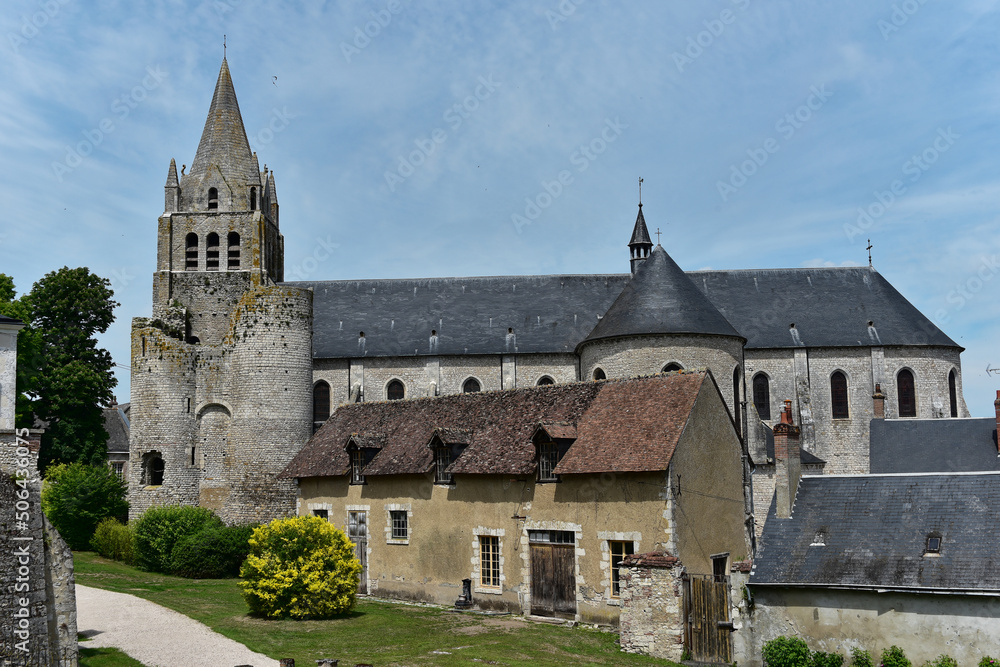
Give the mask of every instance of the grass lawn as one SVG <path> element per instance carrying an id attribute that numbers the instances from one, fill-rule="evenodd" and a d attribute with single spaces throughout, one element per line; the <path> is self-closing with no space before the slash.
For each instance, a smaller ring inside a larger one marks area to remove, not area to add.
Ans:
<path id="1" fill-rule="evenodd" d="M 318 658 L 338 658 L 343 666 L 369 662 L 379 667 L 394 665 L 556 665 L 579 664 L 612 665 L 675 665 L 667 661 L 621 653 L 616 644 L 617 634 L 527 622 L 508 616 L 489 617 L 450 612 L 443 609 L 396 604 L 361 598 L 351 616 L 321 621 L 265 620 L 249 617 L 235 580 L 193 580 L 146 572 L 85 552 L 74 552 L 76 580 L 80 584 L 134 595 L 158 603 L 206 624 L 214 630 L 274 659 L 294 658 L 297 665 L 313 665 Z M 86 662 L 89 667 L 127 665 L 123 662 Z"/>
<path id="2" fill-rule="evenodd" d="M 143 667 L 142 663 L 133 659 L 124 653 L 117 649 L 111 648 L 86 648 L 86 643 L 81 640 L 80 647 L 80 652 L 79 667 Z"/>

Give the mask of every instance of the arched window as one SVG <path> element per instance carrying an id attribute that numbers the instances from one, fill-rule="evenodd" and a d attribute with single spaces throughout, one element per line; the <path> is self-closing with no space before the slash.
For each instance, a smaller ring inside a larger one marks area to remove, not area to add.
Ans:
<path id="1" fill-rule="evenodd" d="M 733 372 L 733 386 L 734 404 L 733 415 L 737 433 L 741 435 L 741 425 L 742 421 L 741 416 L 741 370 L 738 365 Z"/>
<path id="2" fill-rule="evenodd" d="M 462 389 L 463 393 L 472 393 L 481 391 L 481 386 L 478 380 L 474 378 L 468 378 L 463 384 Z"/>
<path id="3" fill-rule="evenodd" d="M 671 362 L 664 366 L 661 372 L 669 372 L 680 371 L 684 369 L 679 363 L 675 362 Z"/>
<path id="4" fill-rule="evenodd" d="M 230 232 L 228 235 L 228 257 L 227 268 L 230 270 L 238 270 L 240 267 L 241 254 L 240 243 L 240 235 L 236 232 Z"/>
<path id="5" fill-rule="evenodd" d="M 539 378 L 537 382 L 537 386 L 544 386 L 556 384 L 555 383 L 554 379 L 546 375 Z"/>
<path id="6" fill-rule="evenodd" d="M 218 190 L 212 186 L 208 191 L 208 210 L 218 209 Z"/>
<path id="7" fill-rule="evenodd" d="M 249 199 L 250 205 L 250 211 L 257 211 L 257 189 L 254 187 L 250 187 L 250 195 Z"/>
<path id="8" fill-rule="evenodd" d="M 957 390 L 956 385 L 956 374 L 954 370 L 951 370 L 948 378 L 950 406 L 950 414 L 952 418 L 958 418 Z"/>
<path id="9" fill-rule="evenodd" d="M 394 379 L 389 382 L 386 388 L 386 394 L 387 400 L 393 401 L 394 400 L 402 400 L 405 396 L 405 386 L 399 379 Z"/>
<path id="10" fill-rule="evenodd" d="M 220 258 L 219 241 L 219 235 L 213 232 L 208 234 L 206 238 L 206 270 L 211 271 L 218 271 Z"/>
<path id="11" fill-rule="evenodd" d="M 598 380 L 605 380 L 606 376 L 605 372 L 600 367 L 596 367 L 593 372 L 593 380 L 597 381 Z"/>
<path id="12" fill-rule="evenodd" d="M 330 386 L 324 381 L 320 381 L 314 386 L 313 393 L 313 432 L 317 431 L 329 418 L 330 414 Z"/>
<path id="13" fill-rule="evenodd" d="M 914 378 L 912 372 L 907 369 L 902 369 L 897 375 L 897 388 L 899 417 L 916 417 L 916 408 Z"/>
<path id="14" fill-rule="evenodd" d="M 765 420 L 771 420 L 769 386 L 769 381 L 767 376 L 763 373 L 759 373 L 754 376 L 752 384 L 753 398 L 754 405 L 760 419 Z"/>
<path id="15" fill-rule="evenodd" d="M 198 248 L 199 242 L 197 234 L 193 233 L 189 233 L 186 237 L 185 244 L 185 269 L 189 271 L 194 271 L 198 269 Z"/>
<path id="16" fill-rule="evenodd" d="M 832 415 L 833 419 L 845 419 L 849 417 L 848 387 L 846 375 L 840 371 L 835 371 L 831 377 L 831 393 Z"/>

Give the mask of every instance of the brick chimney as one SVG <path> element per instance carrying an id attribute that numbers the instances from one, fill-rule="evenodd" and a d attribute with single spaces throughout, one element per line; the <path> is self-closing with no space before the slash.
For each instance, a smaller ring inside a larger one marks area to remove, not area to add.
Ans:
<path id="1" fill-rule="evenodd" d="M 775 480 L 776 514 L 778 518 L 790 518 L 801 471 L 800 449 L 799 442 L 800 430 L 794 423 L 792 419 L 790 400 L 784 400 L 785 405 L 780 418 L 780 422 L 773 427 L 775 459 Z"/>
<path id="2" fill-rule="evenodd" d="M 873 399 L 873 411 L 875 419 L 885 419 L 885 396 L 881 391 L 880 384 L 876 382 L 875 391 L 872 397 Z"/>

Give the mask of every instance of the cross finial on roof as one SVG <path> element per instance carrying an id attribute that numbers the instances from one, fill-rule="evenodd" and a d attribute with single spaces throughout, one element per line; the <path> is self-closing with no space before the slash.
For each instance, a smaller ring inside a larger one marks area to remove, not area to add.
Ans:
<path id="1" fill-rule="evenodd" d="M 660 242 L 660 238 L 661 232 L 659 228 L 657 228 L 656 234 L 658 238 L 657 239 L 657 243 L 659 246 Z"/>
<path id="2" fill-rule="evenodd" d="M 868 252 L 869 266 L 872 267 L 872 259 L 871 250 L 873 246 L 870 239 L 868 239 L 868 244 L 867 248 Z"/>
<path id="3" fill-rule="evenodd" d="M 643 182 L 643 178 L 640 177 L 638 181 L 639 189 L 639 204 L 640 208 L 642 206 L 641 197 L 641 186 Z"/>

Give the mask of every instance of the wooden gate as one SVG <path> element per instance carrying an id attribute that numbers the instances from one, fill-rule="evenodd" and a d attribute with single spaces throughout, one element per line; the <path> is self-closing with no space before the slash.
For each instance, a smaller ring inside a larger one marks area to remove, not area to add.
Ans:
<path id="1" fill-rule="evenodd" d="M 358 594 L 368 594 L 368 574 L 367 551 L 368 534 L 367 527 L 367 511 L 349 511 L 348 536 L 355 548 L 355 555 L 362 566 L 358 589 Z"/>
<path id="2" fill-rule="evenodd" d="M 711 575 L 684 575 L 685 607 L 685 644 L 691 655 L 691 659 L 699 662 L 732 663 L 731 634 L 732 624 L 729 614 L 729 581 L 715 581 Z"/>
<path id="3" fill-rule="evenodd" d="M 531 544 L 530 549 L 532 587 L 531 602 L 531 613 L 535 615 L 575 618 L 576 612 L 575 559 L 575 545 Z"/>

